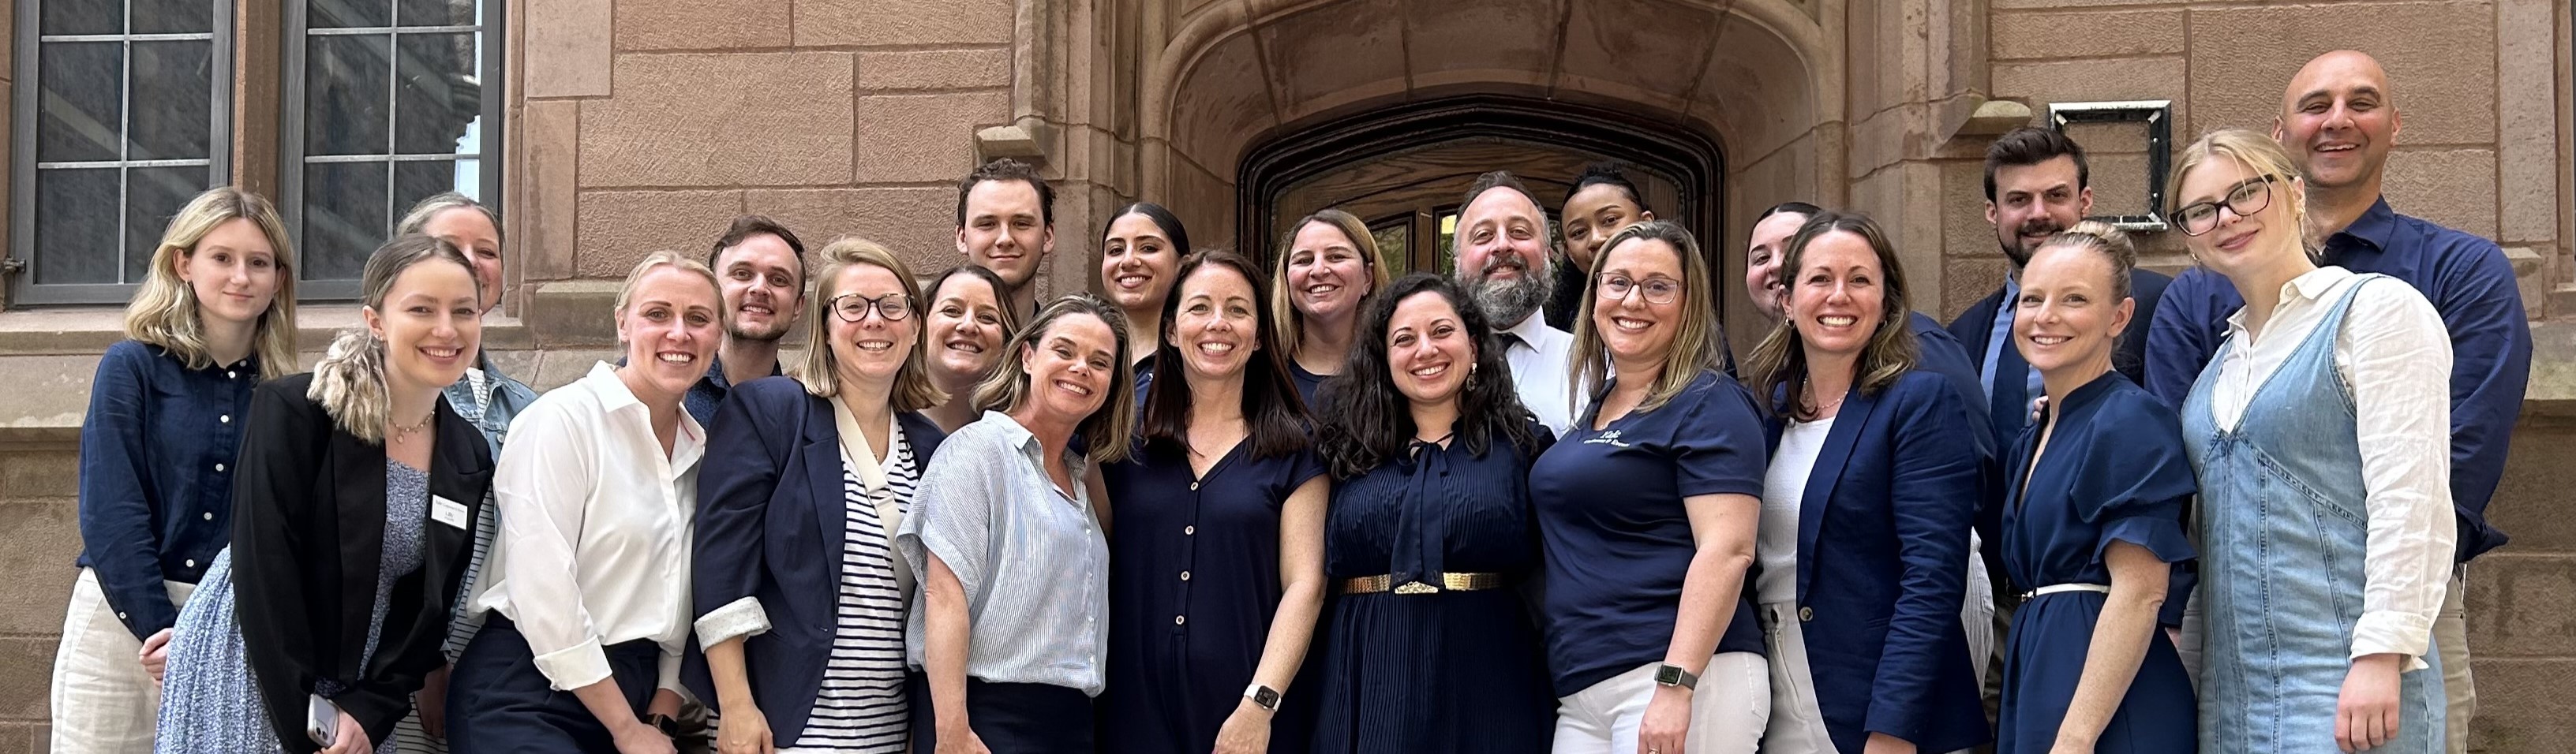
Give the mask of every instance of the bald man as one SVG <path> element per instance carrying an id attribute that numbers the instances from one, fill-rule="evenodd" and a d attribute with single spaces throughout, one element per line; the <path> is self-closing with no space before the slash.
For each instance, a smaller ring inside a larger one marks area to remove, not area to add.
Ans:
<path id="1" fill-rule="evenodd" d="M 2311 59 L 2289 83 L 2272 133 L 2303 169 L 2310 239 L 2322 239 L 2323 263 L 2362 273 L 2382 273 L 2412 284 L 2434 304 L 2447 325 L 2453 346 L 2451 491 L 2458 525 L 2457 564 L 2431 641 L 2440 657 L 2448 700 L 2448 751 L 2464 753 L 2475 702 L 2462 602 L 2466 562 L 2506 542 L 2506 536 L 2486 523 L 2484 510 L 2499 482 L 2513 426 L 2524 400 L 2533 343 L 2514 274 L 2499 247 L 2489 240 L 2394 212 L 2381 194 L 2387 158 L 2400 130 L 2399 110 L 2385 70 L 2371 55 L 2344 49 Z M 2171 405 L 2179 406 L 2227 333 L 2227 318 L 2244 304 L 2229 282 L 2217 275 L 2196 267 L 2175 278 L 2150 326 L 2146 386 Z"/>

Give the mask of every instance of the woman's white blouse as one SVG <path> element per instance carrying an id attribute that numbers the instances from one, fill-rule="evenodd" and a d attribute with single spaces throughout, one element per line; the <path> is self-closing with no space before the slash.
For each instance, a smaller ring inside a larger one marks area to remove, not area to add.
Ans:
<path id="1" fill-rule="evenodd" d="M 2422 668 L 2454 556 L 2456 521 L 2449 487 L 2451 346 L 2446 326 L 2426 298 L 2401 280 L 2380 279 L 2360 287 L 2334 343 L 2333 363 L 2353 400 L 2366 496 L 2367 525 L 2363 611 L 2354 632 L 2351 657 L 2387 652 L 2406 655 L 2405 670 Z M 2363 278 L 2341 267 L 2327 265 L 2288 281 L 2262 333 L 2248 331 L 2242 309 L 2229 317 L 2224 354 L 2211 378 L 2211 406 L 2216 426 L 2233 432 L 2257 391 L 2314 330 L 2345 291 Z"/>
<path id="2" fill-rule="evenodd" d="M 697 422 L 681 410 L 679 434 L 666 458 L 651 427 L 648 407 L 632 394 L 608 364 L 601 363 L 580 380 L 543 395 L 515 417 L 493 479 L 500 532 L 470 610 L 496 610 L 514 622 L 535 653 L 535 665 L 557 690 L 571 690 L 611 677 L 605 646 L 642 639 L 661 647 L 658 687 L 677 690 L 681 650 L 692 626 L 690 560 L 698 462 L 703 452 L 704 434 Z"/>

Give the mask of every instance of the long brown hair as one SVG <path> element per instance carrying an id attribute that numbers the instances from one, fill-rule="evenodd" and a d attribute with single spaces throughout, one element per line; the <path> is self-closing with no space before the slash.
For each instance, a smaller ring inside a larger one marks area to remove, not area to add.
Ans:
<path id="1" fill-rule="evenodd" d="M 1241 276 L 1254 293 L 1255 322 L 1249 334 L 1258 348 L 1247 360 L 1239 396 L 1252 458 L 1282 457 L 1309 447 L 1306 416 L 1300 396 L 1287 370 L 1285 353 L 1261 318 L 1267 315 L 1265 305 L 1272 296 L 1251 260 L 1228 251 L 1212 250 L 1189 254 L 1177 268 L 1171 292 L 1163 306 L 1162 333 L 1157 335 L 1157 375 L 1146 393 L 1141 430 L 1144 443 L 1167 442 L 1186 450 L 1189 442 L 1189 418 L 1195 397 L 1191 392 L 1182 349 L 1174 343 L 1175 323 L 1183 303 L 1182 288 L 1192 276 L 1202 269 L 1227 269 Z"/>
<path id="2" fill-rule="evenodd" d="M 1866 396 L 1883 390 L 1916 365 L 1919 351 L 1906 321 L 1911 311 L 1905 276 L 1893 245 L 1871 218 L 1858 212 L 1826 210 L 1811 217 L 1790 240 L 1783 258 L 1782 277 L 1794 288 L 1808 248 L 1820 237 L 1837 232 L 1851 233 L 1867 241 L 1881 267 L 1882 313 L 1880 323 L 1858 357 L 1854 384 Z M 1780 417 L 1804 420 L 1816 418 L 1814 407 L 1803 404 L 1795 388 L 1809 377 L 1803 339 L 1795 327 L 1795 317 L 1784 317 L 1750 354 L 1745 365 L 1752 389 L 1764 400 L 1778 399 L 1772 410 Z"/>

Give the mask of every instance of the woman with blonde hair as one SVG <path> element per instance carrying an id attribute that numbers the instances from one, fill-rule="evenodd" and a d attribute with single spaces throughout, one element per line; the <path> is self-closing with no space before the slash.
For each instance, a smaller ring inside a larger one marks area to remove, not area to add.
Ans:
<path id="1" fill-rule="evenodd" d="M 1275 342 L 1290 350 L 1287 361 L 1292 379 L 1309 410 L 1316 410 L 1317 392 L 1327 377 L 1341 373 L 1358 329 L 1358 319 L 1370 296 L 1386 287 L 1391 277 L 1380 260 L 1375 237 L 1359 218 L 1341 210 L 1323 209 L 1292 224 L 1277 248 L 1270 287 L 1274 294 L 1269 314 Z"/>
<path id="2" fill-rule="evenodd" d="M 1077 292 L 1050 302 L 1004 349 L 1010 368 L 996 369 L 975 391 L 984 417 L 950 435 L 924 469 L 913 508 L 903 519 L 895 545 L 919 580 L 921 604 L 911 613 L 906 635 L 908 662 L 926 675 L 927 692 L 912 698 L 913 751 L 958 754 L 971 752 L 1091 754 L 1094 724 L 1091 700 L 1103 689 L 1108 626 L 1107 546 L 1086 480 L 1093 465 L 1126 459 L 1136 415 L 1123 312 L 1101 297 Z"/>
<path id="3" fill-rule="evenodd" d="M 722 338 L 722 299 L 715 273 L 697 262 L 664 251 L 647 256 L 629 274 L 615 302 L 616 328 L 625 350 L 624 366 L 597 363 L 587 376 L 541 397 L 516 419 L 492 480 L 501 530 L 470 605 L 485 623 L 455 663 L 448 691 L 450 743 L 456 751 L 567 751 L 669 754 L 680 701 L 679 667 L 690 626 L 691 532 L 705 432 L 682 406 L 683 397 L 705 372 Z"/>
<path id="4" fill-rule="evenodd" d="M 2295 162 L 2269 137 L 2246 129 L 2214 131 L 2179 152 L 2168 192 L 2179 204 L 2170 212 L 2196 262 L 2230 281 L 2246 302 L 2182 405 L 2181 434 L 2197 477 L 2203 631 L 2199 745 L 2203 751 L 2248 753 L 2380 750 L 2428 754 L 2446 747 L 2444 687 L 2430 629 L 2443 602 L 2457 534 L 2449 485 L 2450 340 L 2440 315 L 2417 289 L 2381 275 L 2320 266 L 2304 235 L 2304 186 Z"/>
<path id="5" fill-rule="evenodd" d="M 441 665 L 440 648 L 491 472 L 489 451 L 480 434 L 451 408 L 439 392 L 458 378 L 479 342 L 479 300 L 468 263 L 451 244 L 415 234 L 396 238 L 370 256 L 360 280 L 365 328 L 340 335 L 312 372 L 264 382 L 254 394 L 234 491 L 239 502 L 228 549 L 214 557 L 202 588 L 181 613 L 169 652 L 156 750 L 170 754 L 209 752 L 391 752 L 393 725 L 408 712 L 425 675 Z"/>
<path id="6" fill-rule="evenodd" d="M 892 537 L 913 501 L 922 466 L 946 436 L 922 411 L 943 401 L 925 367 L 922 299 L 913 273 L 892 252 L 868 240 L 842 237 L 823 247 L 811 307 L 800 320 L 809 349 L 790 377 L 761 378 L 735 386 L 718 410 L 701 475 L 693 571 L 696 645 L 682 671 L 685 682 L 720 718 L 715 744 L 718 754 L 763 754 L 775 751 L 900 753 L 906 750 L 909 720 L 904 631 L 915 575 L 893 552 Z"/>
<path id="7" fill-rule="evenodd" d="M 182 208 L 168 226 L 125 317 L 127 339 L 109 347 L 99 361 L 82 427 L 78 481 L 78 521 L 84 544 L 51 680 L 51 751 L 71 753 L 135 751 L 149 746 L 158 693 L 137 656 L 158 663 L 181 607 L 227 540 L 232 504 L 232 472 L 255 385 L 295 369 L 294 275 L 288 237 L 268 200 L 228 186 L 202 193 Z"/>

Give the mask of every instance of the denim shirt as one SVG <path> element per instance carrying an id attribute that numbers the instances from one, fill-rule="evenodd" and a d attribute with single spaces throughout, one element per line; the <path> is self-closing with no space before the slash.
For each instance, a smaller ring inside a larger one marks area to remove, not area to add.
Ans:
<path id="1" fill-rule="evenodd" d="M 2454 357 L 2450 379 L 2452 468 L 2450 485 L 2459 528 L 2455 558 L 2461 562 L 2506 543 L 2507 536 L 2487 523 L 2484 511 L 2501 480 L 2511 433 L 2525 400 L 2533 342 L 2515 274 L 2500 248 L 2487 239 L 2394 212 L 2383 198 L 2348 226 L 2326 239 L 2322 264 L 2344 267 L 2355 273 L 2383 273 L 2412 285 L 2434 305 L 2449 331 Z M 2204 268 L 2192 268 L 2175 277 L 2150 324 L 2145 387 L 2170 406 L 2179 407 L 2224 339 L 2228 317 L 2244 304 L 2231 282 Z"/>
<path id="2" fill-rule="evenodd" d="M 536 399 L 536 393 L 523 383 L 505 375 L 490 362 L 488 353 L 478 354 L 477 366 L 483 377 L 479 382 L 471 372 L 444 390 L 444 395 L 457 413 L 475 425 L 486 437 L 496 458 L 511 423 L 516 414 Z"/>
<path id="3" fill-rule="evenodd" d="M 104 352 L 90 390 L 90 406 L 82 424 L 78 466 L 78 522 L 84 545 L 77 565 L 93 569 L 109 607 L 139 640 L 173 625 L 178 614 L 164 581 L 196 583 L 229 539 L 234 464 L 253 391 L 262 376 L 256 358 L 197 370 L 159 347 L 127 339 Z"/>

